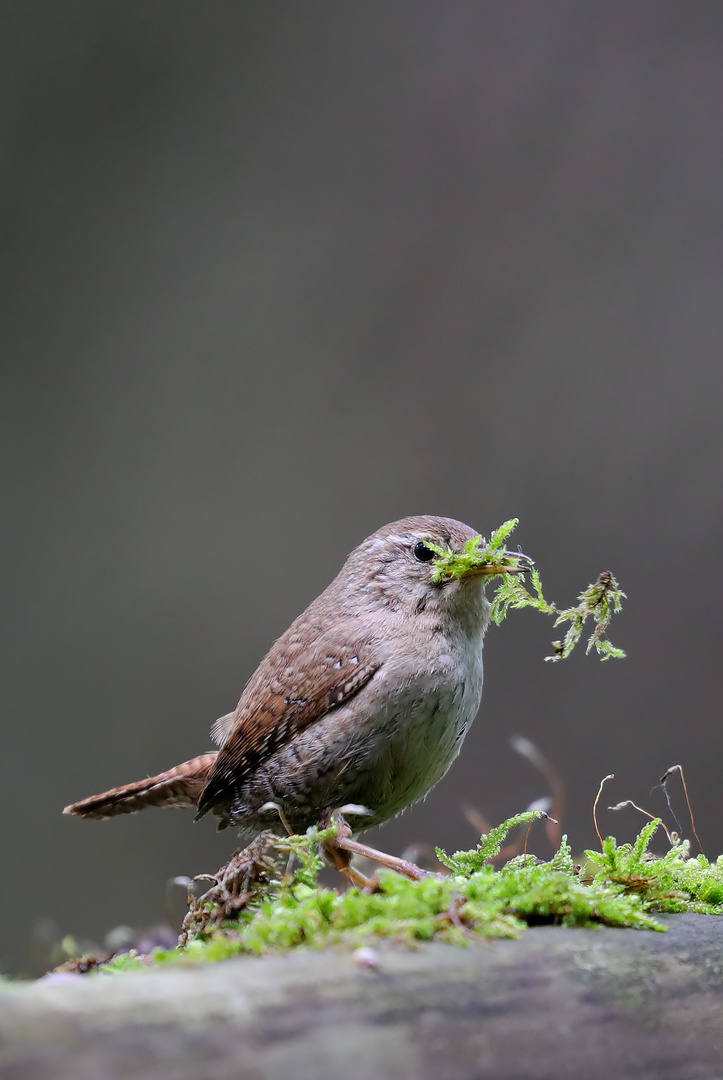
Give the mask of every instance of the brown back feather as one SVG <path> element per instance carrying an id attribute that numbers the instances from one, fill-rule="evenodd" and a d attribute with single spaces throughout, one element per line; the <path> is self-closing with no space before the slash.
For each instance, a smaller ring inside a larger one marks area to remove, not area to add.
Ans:
<path id="1" fill-rule="evenodd" d="M 229 804 L 239 783 L 296 734 L 354 696 L 372 677 L 381 666 L 369 644 L 345 645 L 324 635 L 310 646 L 307 635 L 286 633 L 250 681 L 240 701 L 233 726 L 219 753 L 198 803 L 197 819 L 212 809 Z"/>

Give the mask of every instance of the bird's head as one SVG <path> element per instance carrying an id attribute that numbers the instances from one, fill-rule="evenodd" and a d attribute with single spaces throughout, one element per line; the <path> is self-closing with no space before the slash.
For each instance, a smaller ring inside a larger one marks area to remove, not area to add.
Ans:
<path id="1" fill-rule="evenodd" d="M 521 572 L 529 568 L 529 560 L 523 555 L 506 551 L 500 546 L 490 547 L 478 533 L 466 524 L 453 519 L 431 516 L 413 516 L 386 525 L 370 536 L 350 554 L 341 576 L 362 590 L 370 605 L 406 611 L 411 615 L 437 612 L 487 623 L 490 606 L 484 595 L 484 585 L 493 576 Z"/>

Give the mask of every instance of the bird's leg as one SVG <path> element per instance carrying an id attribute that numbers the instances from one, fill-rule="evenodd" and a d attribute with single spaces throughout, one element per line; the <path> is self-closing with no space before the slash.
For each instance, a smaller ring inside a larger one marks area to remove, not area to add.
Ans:
<path id="1" fill-rule="evenodd" d="M 438 876 L 433 873 L 425 870 L 411 862 L 388 854 L 356 841 L 349 839 L 341 842 L 339 846 L 350 853 L 359 855 L 395 871 L 412 880 L 420 880 L 424 878 Z"/>
<path id="2" fill-rule="evenodd" d="M 435 875 L 408 861 L 385 853 L 351 839 L 351 829 L 341 813 L 337 811 L 330 815 L 338 827 L 336 837 L 324 845 L 334 864 L 338 869 L 352 880 L 351 874 L 359 874 L 349 864 L 350 855 L 357 854 L 414 880 L 418 880 Z M 346 855 L 345 868 L 341 865 Z"/>
<path id="3" fill-rule="evenodd" d="M 335 838 L 324 842 L 324 849 L 328 859 L 341 874 L 345 876 L 352 885 L 363 888 L 369 885 L 369 879 L 362 873 L 351 866 L 351 853 L 344 850 L 337 844 Z"/>

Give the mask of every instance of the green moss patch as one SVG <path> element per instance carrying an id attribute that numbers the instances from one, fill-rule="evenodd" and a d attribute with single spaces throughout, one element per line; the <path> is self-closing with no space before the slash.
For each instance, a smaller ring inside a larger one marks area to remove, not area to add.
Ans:
<path id="1" fill-rule="evenodd" d="M 530 823 L 542 815 L 532 810 L 515 816 L 483 836 L 475 849 L 449 855 L 439 849 L 438 856 L 450 873 L 413 882 L 386 871 L 371 890 L 351 889 L 343 893 L 319 887 L 315 879 L 322 862 L 315 851 L 322 833 L 312 830 L 305 837 L 291 837 L 276 844 L 277 854 L 285 860 L 292 851 L 300 864 L 295 874 L 267 882 L 254 894 L 247 881 L 249 902 L 236 918 L 198 932 L 183 948 L 156 951 L 147 957 L 120 955 L 102 968 L 107 972 L 173 963 L 189 964 L 221 960 L 242 954 L 259 955 L 300 948 L 353 947 L 387 938 L 407 945 L 436 940 L 465 945 L 486 937 L 519 937 L 528 925 L 543 923 L 592 928 L 602 925 L 659 931 L 666 929 L 655 917 L 656 912 L 692 911 L 723 915 L 723 857 L 712 863 L 701 855 L 691 859 L 687 841 L 677 843 L 663 856 L 652 856 L 648 846 L 661 823 L 658 818 L 648 823 L 632 844 L 619 844 L 609 836 L 599 852 L 587 851 L 585 866 L 574 865 L 566 837 L 551 860 L 544 862 L 529 854 L 519 855 L 497 870 L 492 863 L 510 830 Z"/>

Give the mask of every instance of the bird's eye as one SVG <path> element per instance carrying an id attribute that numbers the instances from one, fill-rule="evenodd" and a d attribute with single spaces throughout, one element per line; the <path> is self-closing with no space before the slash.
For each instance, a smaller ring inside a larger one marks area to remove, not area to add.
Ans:
<path id="1" fill-rule="evenodd" d="M 417 560 L 424 563 L 432 561 L 435 557 L 436 553 L 422 541 L 418 541 L 413 548 L 413 554 Z"/>

